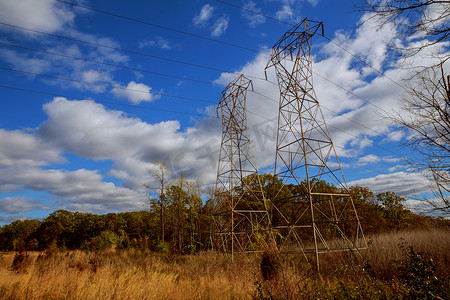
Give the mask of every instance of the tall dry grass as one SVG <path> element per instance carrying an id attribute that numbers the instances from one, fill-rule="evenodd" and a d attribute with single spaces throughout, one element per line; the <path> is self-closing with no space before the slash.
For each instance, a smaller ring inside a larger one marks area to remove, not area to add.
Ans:
<path id="1" fill-rule="evenodd" d="M 392 270 L 396 261 L 403 259 L 410 246 L 417 252 L 423 253 L 437 262 L 437 274 L 444 277 L 450 277 L 450 230 L 436 229 L 434 230 L 408 231 L 396 232 L 374 235 L 369 237 L 370 248 L 362 253 L 363 259 L 377 272 L 379 276 L 392 276 Z"/>
<path id="2" fill-rule="evenodd" d="M 256 265 L 246 258 L 237 258 L 233 263 L 224 257 L 206 253 L 193 256 L 178 258 L 170 258 L 131 250 L 124 252 L 117 252 L 113 251 L 98 253 L 87 253 L 79 251 L 57 254 L 47 258 L 37 253 L 30 253 L 29 259 L 31 263 L 27 269 L 16 272 L 10 269 L 15 255 L 11 253 L 2 255 L 0 263 L 0 299 L 209 299 L 250 298 L 253 285 Z"/>
<path id="3" fill-rule="evenodd" d="M 450 232 L 443 230 L 430 230 L 432 231 L 397 232 L 369 237 L 371 241 L 370 249 L 363 251 L 360 256 L 354 253 L 343 253 L 320 256 L 321 276 L 316 276 L 314 269 L 298 256 L 280 256 L 268 261 L 277 260 L 270 280 L 263 280 L 260 270 L 261 255 L 237 256 L 233 262 L 226 257 L 209 253 L 201 253 L 196 255 L 175 257 L 146 252 L 129 250 L 125 251 L 84 252 L 78 251 L 65 252 L 49 251 L 45 253 L 28 253 L 29 257 L 25 259 L 21 268 L 12 269 L 15 253 L 0 253 L 0 299 L 252 299 L 256 298 L 277 299 L 333 299 L 395 298 L 403 293 L 401 282 L 396 277 L 394 260 L 405 259 L 405 245 L 411 246 L 417 251 L 427 253 L 439 262 L 438 274 L 448 279 L 450 267 Z M 370 265 L 370 275 L 366 269 Z"/>

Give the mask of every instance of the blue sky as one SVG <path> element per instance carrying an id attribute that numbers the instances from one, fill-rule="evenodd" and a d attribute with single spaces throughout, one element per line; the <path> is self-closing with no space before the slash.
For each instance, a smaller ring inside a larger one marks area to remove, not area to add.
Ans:
<path id="1" fill-rule="evenodd" d="M 252 76 L 255 90 L 266 98 L 252 92 L 248 96 L 248 122 L 257 164 L 262 171 L 273 172 L 276 125 L 277 110 L 276 101 L 279 97 L 278 87 L 261 80 L 271 47 L 290 27 L 217 1 L 124 1 L 83 0 L 75 3 L 147 23 L 132 21 L 52 0 L 0 0 L 0 91 L 2 107 L 0 111 L 0 224 L 23 218 L 41 218 L 58 209 L 99 213 L 146 209 L 146 190 L 142 184 L 153 184 L 147 172 L 155 161 L 165 161 L 176 171 L 183 170 L 188 179 L 199 179 L 206 185 L 215 181 L 221 132 L 221 125 L 215 111 L 223 88 L 240 73 Z M 397 39 L 396 28 L 387 25 L 380 29 L 374 21 L 360 22 L 368 17 L 355 9 L 356 1 L 313 0 L 229 0 L 230 3 L 294 24 L 305 17 L 324 22 L 325 35 L 387 76 L 383 76 L 357 60 L 325 38 L 318 36 L 313 40 L 314 84 L 348 183 L 352 185 L 369 186 L 374 192 L 393 191 L 410 199 L 428 196 L 430 184 L 421 173 L 413 173 L 403 158 L 415 155 L 400 145 L 407 137 L 386 118 L 386 114 L 399 111 L 402 80 L 409 76 L 402 64 L 425 65 L 433 63 L 433 58 L 422 53 L 405 61 L 391 55 L 386 48 L 387 42 Z M 437 44 L 434 51 L 441 53 L 448 52 L 448 44 Z M 274 74 L 269 72 L 269 79 L 276 81 Z M 418 201 L 410 200 L 410 205 L 416 205 Z"/>

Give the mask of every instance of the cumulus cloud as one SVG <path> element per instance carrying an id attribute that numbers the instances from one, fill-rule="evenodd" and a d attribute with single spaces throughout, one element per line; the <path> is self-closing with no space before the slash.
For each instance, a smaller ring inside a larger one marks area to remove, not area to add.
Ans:
<path id="1" fill-rule="evenodd" d="M 379 193 L 387 191 L 391 191 L 395 192 L 399 195 L 404 197 L 408 197 L 431 191 L 430 190 L 431 182 L 424 176 L 422 174 L 416 173 L 397 172 L 395 173 L 378 175 L 374 177 L 367 178 L 353 181 L 348 183 L 349 186 L 354 186 L 352 185 L 369 187 L 374 193 Z"/>
<path id="2" fill-rule="evenodd" d="M 194 16 L 193 21 L 194 25 L 199 26 L 203 26 L 212 18 L 214 10 L 214 9 L 215 8 L 208 4 L 205 4 L 201 9 L 200 13 L 199 14 Z"/>
<path id="3" fill-rule="evenodd" d="M 80 169 L 73 171 L 35 168 L 31 167 L 12 167 L 0 169 L 0 191 L 5 192 L 10 192 L 24 190 L 41 191 L 45 191 L 57 197 L 58 201 L 64 201 L 70 205 L 96 205 L 100 208 L 96 211 L 102 211 L 115 210 L 127 208 L 131 210 L 139 210 L 145 208 L 145 197 L 132 190 L 117 186 L 110 182 L 104 182 L 102 177 L 98 172 L 84 169 Z M 17 206 L 13 209 L 20 213 L 25 210 L 31 210 L 30 205 L 26 205 L 22 199 L 22 210 Z M 43 209 L 44 206 L 34 203 L 33 209 L 39 208 Z"/>
<path id="4" fill-rule="evenodd" d="M 65 27 L 72 24 L 75 18 L 75 14 L 70 8 L 70 7 L 54 0 L 23 0 L 19 1 L 11 0 L 2 0 L 0 3 L 0 10 L 2 13 L 2 17 L 13 22 L 17 22 L 19 20 L 26 20 L 28 26 L 29 26 L 33 29 L 44 29 L 52 32 L 61 30 Z"/>
<path id="5" fill-rule="evenodd" d="M 105 65 L 100 65 L 93 69 L 93 64 L 82 60 L 85 59 L 114 64 L 123 64 L 128 62 L 129 57 L 115 49 L 121 47 L 119 43 L 111 38 L 98 36 L 82 32 L 77 30 L 74 22 L 77 14 L 83 11 L 53 0 L 28 0 L 18 1 L 6 0 L 0 2 L 0 11 L 9 23 L 15 23 L 19 20 L 26 20 L 26 24 L 20 24 L 27 28 L 47 32 L 63 31 L 66 36 L 94 44 L 103 45 L 107 47 L 93 47 L 81 44 L 76 45 L 64 40 L 44 39 L 37 33 L 32 33 L 14 28 L 6 29 L 19 34 L 28 34 L 27 38 L 32 37 L 39 48 L 45 51 L 81 58 L 81 60 L 75 60 L 37 52 L 24 52 L 14 48 L 6 49 L 0 49 L 0 58 L 17 69 L 35 73 L 49 73 L 53 76 L 68 77 L 82 81 L 112 85 L 116 84 L 112 75 L 113 67 Z M 98 85 L 60 80 L 50 80 L 40 78 L 41 82 L 51 85 L 59 85 L 65 88 L 69 85 L 78 89 L 91 91 L 97 93 L 104 92 L 105 88 Z M 8 27 L 2 26 L 0 30 Z M 31 74 L 28 78 L 34 78 Z M 14 39 L 16 36 L 11 35 Z"/>
<path id="6" fill-rule="evenodd" d="M 397 162 L 401 160 L 400 158 L 386 157 L 381 157 L 373 154 L 370 154 L 363 156 L 358 159 L 358 163 L 362 165 L 384 162 Z"/>
<path id="7" fill-rule="evenodd" d="M 174 47 L 168 40 L 158 36 L 154 38 L 156 39 L 144 41 L 139 43 L 139 47 L 141 48 L 148 47 L 157 47 L 164 50 L 170 50 Z"/>
<path id="8" fill-rule="evenodd" d="M 20 197 L 7 197 L 0 199 L 0 212 L 5 213 L 14 214 L 21 213 L 33 210 L 42 210 L 49 209 L 49 207 L 39 203 L 36 199 L 32 199 L 27 197 L 18 196 Z"/>
<path id="9" fill-rule="evenodd" d="M 283 5 L 280 10 L 277 11 L 275 15 L 276 18 L 284 21 L 289 20 L 294 16 L 294 13 L 290 5 Z"/>
<path id="10" fill-rule="evenodd" d="M 53 162 L 62 162 L 65 160 L 61 155 L 61 151 L 50 143 L 49 143 L 35 135 L 34 134 L 26 133 L 16 130 L 12 131 L 7 131 L 3 129 L 0 129 L 0 167 L 23 166 L 42 166 L 47 165 Z"/>
<path id="11" fill-rule="evenodd" d="M 0 215 L 0 223 L 5 223 L 7 224 L 17 220 L 23 220 L 27 219 L 27 216 L 23 214 L 15 214 L 11 215 Z"/>
<path id="12" fill-rule="evenodd" d="M 226 14 L 218 18 L 214 16 L 215 8 L 209 4 L 205 4 L 201 9 L 200 13 L 194 16 L 193 20 L 193 24 L 198 27 L 206 27 L 211 30 L 211 37 L 218 37 L 224 34 L 228 28 L 229 22 L 229 18 Z M 213 24 L 211 27 L 211 23 Z"/>
<path id="13" fill-rule="evenodd" d="M 225 33 L 228 27 L 229 22 L 229 18 L 227 16 L 223 16 L 217 20 L 213 26 L 211 34 L 211 36 L 216 37 L 218 37 Z"/>
<path id="14" fill-rule="evenodd" d="M 172 140 L 180 125 L 178 121 L 168 121 L 155 124 L 148 124 L 136 118 L 128 118 L 124 112 L 108 110 L 101 105 L 89 100 L 81 101 L 70 101 L 64 98 L 57 98 L 53 101 L 44 105 L 43 109 L 48 114 L 48 119 L 39 127 L 39 133 L 42 138 L 53 141 L 68 151 L 82 157 L 96 159 L 112 159 L 132 156 L 139 150 L 138 146 L 149 141 L 157 141 L 163 144 L 165 140 Z"/>
<path id="15" fill-rule="evenodd" d="M 121 98 L 125 98 L 134 104 L 138 104 L 142 102 L 150 102 L 154 100 L 154 95 L 150 92 L 152 88 L 142 83 L 137 83 L 131 80 L 126 87 L 114 88 L 113 92 L 115 96 Z"/>
<path id="16" fill-rule="evenodd" d="M 147 167 L 154 161 L 167 161 L 173 169 L 185 171 L 185 175 L 194 178 L 198 178 L 205 182 L 214 179 L 217 165 L 218 147 L 220 140 L 220 127 L 216 119 L 209 119 L 199 120 L 194 127 L 190 127 L 184 132 L 180 131 L 180 123 L 176 121 L 168 121 L 152 124 L 147 123 L 137 118 L 130 117 L 120 111 L 108 110 L 103 106 L 92 101 L 72 101 L 62 98 L 57 98 L 44 106 L 44 110 L 48 115 L 48 119 L 42 124 L 38 130 L 40 137 L 53 143 L 65 151 L 87 159 L 106 160 L 114 160 L 114 165 L 111 174 L 125 181 L 125 185 L 136 188 L 142 186 Z"/>
<path id="17" fill-rule="evenodd" d="M 243 10 L 242 15 L 242 16 L 249 21 L 249 26 L 252 27 L 256 27 L 261 24 L 265 22 L 265 18 L 263 16 L 249 12 Z M 250 0 L 244 4 L 243 8 L 250 11 L 258 13 L 261 13 L 261 9 L 256 6 L 256 3 Z"/>
<path id="18" fill-rule="evenodd" d="M 29 72 L 38 73 L 42 73 L 46 72 L 50 70 L 52 66 L 51 62 L 42 58 L 38 57 L 33 57 L 29 55 L 26 55 L 10 49 L 0 49 L 0 57 L 7 62 L 19 69 L 26 70 Z"/>
<path id="19" fill-rule="evenodd" d="M 385 68 L 386 77 L 380 75 L 374 70 L 360 63 L 353 57 L 332 43 L 321 44 L 321 52 L 313 56 L 313 77 L 315 90 L 339 158 L 347 157 L 353 167 L 362 167 L 373 162 L 383 163 L 386 168 L 392 167 L 391 172 L 396 172 L 351 183 L 372 187 L 376 192 L 393 191 L 405 197 L 430 191 L 429 181 L 421 175 L 398 172 L 401 156 L 392 156 L 392 151 L 386 155 L 372 154 L 367 151 L 380 140 L 385 143 L 402 139 L 402 134 L 392 124 L 390 120 L 384 117 L 387 113 L 400 108 L 400 96 L 404 91 L 401 85 L 402 80 L 410 76 L 409 70 L 401 68 L 401 64 L 388 56 L 386 44 L 396 37 L 396 30 L 391 25 L 377 31 L 377 25 L 367 21 L 353 35 L 340 33 L 335 36 L 335 41 L 379 69 Z M 251 131 L 253 146 L 259 168 L 271 171 L 270 167 L 273 162 L 277 127 L 276 122 L 278 109 L 277 102 L 279 96 L 278 87 L 255 79 L 253 82 L 255 91 L 266 96 L 263 98 L 250 92 L 247 97 L 247 117 Z M 267 56 L 261 54 L 235 72 L 257 77 L 264 77 L 263 71 L 267 63 Z M 412 65 L 428 65 L 431 59 L 421 55 L 414 58 Z M 232 80 L 234 76 L 229 74 L 223 74 L 216 82 L 226 84 Z M 272 70 L 268 69 L 268 81 L 277 82 Z M 291 64 L 285 63 L 288 68 Z"/>

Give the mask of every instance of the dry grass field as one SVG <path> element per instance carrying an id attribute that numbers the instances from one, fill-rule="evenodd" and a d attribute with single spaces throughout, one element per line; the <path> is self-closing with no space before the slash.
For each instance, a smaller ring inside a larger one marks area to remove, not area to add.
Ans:
<path id="1" fill-rule="evenodd" d="M 331 256 L 325 255 L 321 257 L 321 275 L 317 276 L 300 257 L 284 257 L 266 253 L 273 263 L 271 279 L 263 280 L 261 273 L 261 255 L 237 256 L 233 262 L 221 255 L 203 253 L 187 256 L 171 256 L 148 252 L 130 250 L 116 251 L 112 249 L 101 252 L 84 252 L 80 251 L 60 252 L 55 249 L 42 253 L 35 252 L 19 255 L 15 253 L 0 253 L 0 299 L 288 299 L 413 299 L 418 296 L 427 299 L 444 299 L 450 295 L 448 290 L 450 267 L 450 232 L 443 230 L 430 231 L 397 232 L 370 237 L 370 249 L 364 251 L 361 256 L 351 253 L 342 253 Z"/>

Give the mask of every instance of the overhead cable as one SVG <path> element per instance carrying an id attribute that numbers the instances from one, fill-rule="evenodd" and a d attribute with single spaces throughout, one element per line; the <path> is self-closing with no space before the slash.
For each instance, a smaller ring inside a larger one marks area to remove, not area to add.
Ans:
<path id="1" fill-rule="evenodd" d="M 268 54 L 268 53 L 261 51 L 252 49 L 244 46 L 231 43 L 204 36 L 187 32 L 185 31 L 165 26 L 134 18 L 121 15 L 114 13 L 101 10 L 71 2 L 66 1 L 62 0 L 54 0 L 63 3 L 73 6 L 103 14 L 130 21 L 139 23 L 153 27 L 170 31 L 202 39 L 234 47 L 238 48 L 257 53 Z"/>

